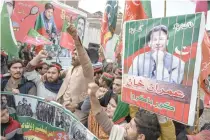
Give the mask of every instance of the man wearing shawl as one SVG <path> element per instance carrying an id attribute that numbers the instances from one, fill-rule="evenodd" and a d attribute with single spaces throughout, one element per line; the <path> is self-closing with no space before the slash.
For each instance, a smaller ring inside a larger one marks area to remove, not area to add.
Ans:
<path id="1" fill-rule="evenodd" d="M 43 82 L 39 73 L 38 73 L 34 70 L 41 60 L 43 58 L 47 58 L 48 56 L 47 52 L 43 50 L 41 51 L 40 51 L 38 55 L 31 60 L 28 64 L 26 68 L 26 73 L 25 71 L 24 75 L 27 79 L 32 81 L 36 84 L 37 88 L 37 96 L 50 99 L 55 100 L 56 97 L 61 86 L 63 82 L 63 81 L 59 79 L 61 69 L 61 65 L 57 63 L 53 63 L 50 65 L 46 75 L 46 81 Z"/>

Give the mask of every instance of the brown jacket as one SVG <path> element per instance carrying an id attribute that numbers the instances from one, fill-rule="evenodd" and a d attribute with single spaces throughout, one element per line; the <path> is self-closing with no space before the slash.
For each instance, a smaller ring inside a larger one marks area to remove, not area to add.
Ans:
<path id="1" fill-rule="evenodd" d="M 89 58 L 85 49 L 81 46 L 77 46 L 77 50 L 81 65 L 75 67 L 71 67 L 68 71 L 63 83 L 58 93 L 57 98 L 56 100 L 60 103 L 62 104 L 65 102 L 69 101 L 74 104 L 74 103 L 77 104 L 84 100 L 85 96 L 83 96 L 87 93 L 88 85 L 91 82 L 93 82 L 94 72 L 91 62 Z"/>

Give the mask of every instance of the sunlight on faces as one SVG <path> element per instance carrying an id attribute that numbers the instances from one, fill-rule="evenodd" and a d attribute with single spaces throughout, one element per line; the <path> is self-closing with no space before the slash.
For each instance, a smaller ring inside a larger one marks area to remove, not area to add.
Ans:
<path id="1" fill-rule="evenodd" d="M 7 109 L 2 109 L 4 110 L 1 110 L 0 114 L 1 112 L 1 123 L 7 123 L 9 120 L 9 113 Z"/>
<path id="2" fill-rule="evenodd" d="M 122 93 L 121 92 L 122 79 L 121 81 L 121 79 L 115 79 L 113 83 L 113 93 L 118 94 Z"/>
<path id="3" fill-rule="evenodd" d="M 73 66 L 77 66 L 81 63 L 79 61 L 79 57 L 77 51 L 78 50 L 74 50 L 72 53 L 72 64 Z"/>
<path id="4" fill-rule="evenodd" d="M 162 51 L 166 51 L 166 47 L 168 43 L 168 38 L 166 33 L 161 30 L 157 31 L 156 31 L 151 34 L 151 40 L 149 42 L 149 46 L 150 46 L 152 51 L 154 52 L 159 50 Z"/>
<path id="5" fill-rule="evenodd" d="M 50 20 L 52 18 L 53 14 L 53 9 L 49 9 L 45 10 L 45 15 L 48 20 Z"/>
<path id="6" fill-rule="evenodd" d="M 57 81 L 59 77 L 59 73 L 57 68 L 55 67 L 50 67 L 47 72 L 47 81 L 50 83 L 56 82 Z"/>
<path id="7" fill-rule="evenodd" d="M 113 98 L 111 98 L 107 106 L 106 112 L 109 118 L 112 118 L 117 107 L 117 103 L 116 102 Z"/>
<path id="8" fill-rule="evenodd" d="M 17 63 L 13 64 L 10 68 L 10 72 L 12 78 L 13 77 L 15 79 L 20 79 L 22 77 L 23 71 L 23 67 L 21 63 Z"/>

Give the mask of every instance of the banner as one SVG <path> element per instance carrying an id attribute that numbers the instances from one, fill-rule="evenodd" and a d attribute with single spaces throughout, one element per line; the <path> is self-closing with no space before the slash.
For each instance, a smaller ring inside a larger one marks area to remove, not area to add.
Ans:
<path id="1" fill-rule="evenodd" d="M 75 43 L 70 41 L 68 41 L 68 39 L 62 30 L 62 28 L 64 25 L 65 21 L 70 21 L 71 17 L 73 21 L 73 22 L 77 28 L 78 34 L 82 42 L 84 38 L 84 36 L 86 20 L 87 15 L 84 13 L 78 10 L 66 5 L 59 2 L 53 1 L 8 1 L 4 3 L 6 4 L 9 15 L 11 18 L 15 36 L 16 40 L 21 43 L 25 41 L 24 38 L 27 37 L 27 34 L 31 28 L 37 31 L 41 35 L 45 37 L 50 40 L 53 44 L 54 45 L 45 45 L 44 49 L 46 49 L 52 57 L 70 57 L 69 47 L 68 44 Z M 45 5 L 49 4 L 49 3 L 53 5 L 54 11 L 53 9 L 52 13 L 47 13 L 45 8 L 46 7 L 51 7 Z M 62 42 L 60 42 L 60 40 L 68 42 L 66 44 Z M 49 19 L 47 19 L 47 14 Z M 73 46 L 71 45 L 70 45 L 71 48 Z M 39 44 L 40 42 L 36 43 Z"/>
<path id="2" fill-rule="evenodd" d="M 140 107 L 158 114 L 166 116 L 172 119 L 185 124 L 193 125 L 194 121 L 196 103 L 197 91 L 198 86 L 197 82 L 201 64 L 201 43 L 203 38 L 205 21 L 204 14 L 198 13 L 200 14 L 194 14 L 178 16 L 160 18 L 140 20 L 126 22 L 124 25 L 123 44 L 125 47 L 123 57 L 123 93 L 122 100 L 130 104 L 133 104 Z"/>
<path id="3" fill-rule="evenodd" d="M 1 103 L 6 104 L 10 115 L 21 124 L 21 126 L 24 135 L 24 139 L 31 140 L 52 140 L 56 139 L 63 140 L 98 140 L 86 127 L 81 124 L 71 112 L 63 108 L 60 104 L 53 102 L 46 102 L 42 99 L 38 97 L 22 94 L 17 94 L 15 95 L 10 93 L 2 92 L 1 95 Z"/>

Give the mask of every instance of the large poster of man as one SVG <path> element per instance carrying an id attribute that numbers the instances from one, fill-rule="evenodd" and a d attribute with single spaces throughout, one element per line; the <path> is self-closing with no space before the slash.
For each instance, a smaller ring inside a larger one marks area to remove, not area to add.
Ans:
<path id="1" fill-rule="evenodd" d="M 60 104 L 53 102 L 47 102 L 44 100 L 38 97 L 29 95 L 21 94 L 17 94 L 13 96 L 13 94 L 11 93 L 2 92 L 1 94 L 1 98 L 2 104 L 6 106 L 9 112 L 10 117 L 11 116 L 19 122 L 23 131 L 24 139 L 37 140 L 43 139 L 44 140 L 60 139 L 65 140 L 73 139 L 78 140 L 78 139 L 91 140 L 97 140 L 97 138 L 81 123 L 80 123 L 70 111 L 63 108 Z"/>
<path id="2" fill-rule="evenodd" d="M 69 51 L 74 43 L 74 42 L 62 34 L 63 30 L 62 30 L 65 25 L 66 21 L 69 22 L 71 18 L 78 30 L 78 35 L 83 43 L 85 29 L 86 19 L 87 15 L 83 12 L 61 3 L 56 1 L 24 1 L 6 0 L 5 2 L 9 15 L 11 18 L 14 31 L 15 37 L 18 42 L 26 42 L 25 37 L 27 36 L 30 29 L 34 29 L 41 35 L 50 40 L 54 44 L 43 46 L 34 46 L 31 48 L 37 52 L 43 48 L 58 53 L 51 53 L 52 57 L 70 57 L 70 53 Z M 60 40 L 64 40 L 69 43 L 61 43 Z M 35 38 L 37 42 L 40 39 Z"/>
<path id="3" fill-rule="evenodd" d="M 123 82 L 123 101 L 133 104 L 159 114 L 166 116 L 183 123 L 193 125 L 194 120 L 197 92 L 197 82 L 201 61 L 201 43 L 204 31 L 203 20 L 203 14 L 193 14 L 189 15 L 150 19 L 126 22 L 124 25 L 124 34 L 123 38 L 124 48 L 123 73 L 124 71 Z"/>

